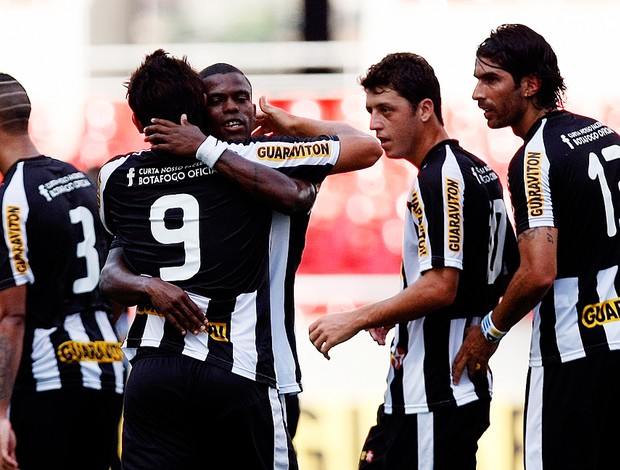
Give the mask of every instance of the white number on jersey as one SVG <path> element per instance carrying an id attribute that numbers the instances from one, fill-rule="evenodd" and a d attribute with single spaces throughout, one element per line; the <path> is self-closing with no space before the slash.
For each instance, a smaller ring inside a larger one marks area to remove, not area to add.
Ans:
<path id="1" fill-rule="evenodd" d="M 492 201 L 492 211 L 489 220 L 489 239 L 488 262 L 488 284 L 493 285 L 502 272 L 503 268 L 503 259 L 504 241 L 506 236 L 507 224 L 507 216 L 504 202 L 500 199 L 496 199 Z"/>
<path id="2" fill-rule="evenodd" d="M 167 281 L 187 280 L 199 272 L 200 262 L 199 219 L 199 203 L 194 196 L 187 194 L 176 194 L 159 197 L 154 203 L 150 212 L 151 231 L 154 238 L 162 244 L 172 244 L 183 243 L 185 254 L 185 262 L 182 266 L 165 267 L 160 269 L 160 279 Z M 166 227 L 164 222 L 165 212 L 171 209 L 180 209 L 183 213 L 182 226 L 172 229 Z"/>
<path id="3" fill-rule="evenodd" d="M 100 267 L 99 258 L 99 254 L 96 248 L 96 235 L 93 214 L 83 205 L 69 211 L 70 220 L 72 224 L 81 224 L 84 236 L 84 240 L 77 244 L 76 251 L 77 258 L 84 258 L 86 262 L 86 276 L 82 278 L 75 280 L 73 284 L 73 293 L 78 294 L 92 291 L 96 286 L 99 280 Z"/>
<path id="4" fill-rule="evenodd" d="M 589 177 L 593 180 L 598 180 L 601 188 L 606 216 L 607 228 L 607 235 L 611 237 L 615 236 L 617 232 L 617 224 L 618 220 L 615 216 L 612 194 L 606 177 L 604 172 L 604 168 L 598 157 L 595 153 L 591 152 L 589 156 L 589 166 L 588 171 Z M 613 145 L 602 149 L 602 155 L 605 161 L 609 161 L 620 158 L 620 145 Z M 620 182 L 617 182 L 618 186 L 620 189 Z"/>

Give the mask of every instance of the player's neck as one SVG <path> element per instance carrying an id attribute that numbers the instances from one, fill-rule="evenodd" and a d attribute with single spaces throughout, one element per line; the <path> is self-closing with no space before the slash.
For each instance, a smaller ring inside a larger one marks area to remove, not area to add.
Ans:
<path id="1" fill-rule="evenodd" d="M 537 121 L 550 112 L 558 108 L 553 107 L 548 107 L 539 109 L 531 105 L 518 124 L 511 127 L 515 135 L 523 139 L 526 137 L 532 127 Z"/>
<path id="2" fill-rule="evenodd" d="M 27 134 L 19 135 L 15 135 L 3 133 L 0 137 L 0 141 L 2 141 L 2 146 L 0 146 L 0 173 L 5 174 L 17 161 L 30 158 L 33 158 L 40 155 L 40 153 L 30 138 Z"/>

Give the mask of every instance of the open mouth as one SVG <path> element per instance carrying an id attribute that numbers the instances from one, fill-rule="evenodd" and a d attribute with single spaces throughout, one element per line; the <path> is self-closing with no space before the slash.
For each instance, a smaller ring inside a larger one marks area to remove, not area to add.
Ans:
<path id="1" fill-rule="evenodd" d="M 230 130 L 231 129 L 236 129 L 240 127 L 243 127 L 243 122 L 237 119 L 234 120 L 226 121 L 223 127 Z"/>

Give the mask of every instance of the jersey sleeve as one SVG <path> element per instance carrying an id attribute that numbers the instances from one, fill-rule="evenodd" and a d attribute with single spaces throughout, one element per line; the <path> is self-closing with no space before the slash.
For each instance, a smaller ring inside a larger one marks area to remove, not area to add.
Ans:
<path id="1" fill-rule="evenodd" d="M 112 235 L 116 235 L 116 227 L 112 215 L 113 202 L 110 195 L 114 192 L 110 188 L 113 174 L 127 159 L 129 157 L 125 156 L 124 157 L 113 159 L 102 166 L 99 173 L 98 195 L 99 211 L 99 215 L 105 229 Z M 129 169 L 127 177 L 128 179 L 128 185 L 130 182 L 132 169 Z"/>
<path id="2" fill-rule="evenodd" d="M 244 158 L 264 165 L 282 172 L 289 176 L 307 180 L 316 183 L 322 182 L 336 164 L 340 154 L 340 142 L 337 136 L 324 136 L 302 139 L 278 136 L 280 137 L 265 137 L 257 138 L 247 142 L 229 144 L 229 149 L 239 154 Z"/>
<path id="3" fill-rule="evenodd" d="M 514 211 L 516 230 L 518 234 L 526 230 L 537 227 L 555 227 L 555 222 L 553 202 L 550 186 L 550 162 L 543 138 L 545 123 L 543 123 L 531 140 L 522 148 L 511 162 L 509 169 L 508 176 L 510 190 Z"/>
<path id="4" fill-rule="evenodd" d="M 419 175 L 417 184 L 420 207 L 418 219 L 418 223 L 426 226 L 419 226 L 420 240 L 419 248 L 420 272 L 439 267 L 451 267 L 462 270 L 463 262 L 464 180 L 455 156 L 449 147 L 443 161 L 435 161 Z"/>
<path id="5" fill-rule="evenodd" d="M 0 246 L 0 289 L 21 285 L 34 282 L 34 275 L 29 262 L 28 239 L 26 228 L 29 212 L 29 207 L 24 185 L 23 170 L 23 164 L 19 163 L 10 181 L 6 181 L 2 195 L 2 223 L 1 227 L 2 235 L 2 242 Z"/>

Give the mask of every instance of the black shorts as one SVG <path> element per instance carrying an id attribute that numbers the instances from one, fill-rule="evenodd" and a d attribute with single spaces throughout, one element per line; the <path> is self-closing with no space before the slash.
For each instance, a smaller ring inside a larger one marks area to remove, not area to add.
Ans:
<path id="1" fill-rule="evenodd" d="M 126 387 L 122 447 L 123 470 L 218 469 L 232 468 L 263 469 L 297 469 L 297 461 L 290 437 L 285 428 L 282 408 L 276 390 L 223 369 L 183 355 L 166 355 L 151 353 L 135 357 Z"/>
<path id="2" fill-rule="evenodd" d="M 363 447 L 360 457 L 359 469 L 370 470 L 412 470 L 424 468 L 433 468 L 437 470 L 476 470 L 476 462 L 477 442 L 489 425 L 490 400 L 479 400 L 462 406 L 448 406 L 433 412 L 416 414 L 385 414 L 381 404 L 377 414 L 377 424 L 371 428 Z"/>
<path id="3" fill-rule="evenodd" d="M 17 438 L 16 456 L 21 470 L 59 469 L 76 470 L 106 470 L 120 468 L 118 432 L 122 408 L 122 395 L 111 391 L 104 391 L 82 388 L 67 388 L 67 389 L 38 392 L 14 392 L 10 410 L 10 419 Z"/>
<path id="4" fill-rule="evenodd" d="M 566 470 L 599 470 L 617 467 L 617 453 L 614 441 L 620 419 L 620 405 L 616 396 L 620 386 L 620 350 L 596 354 L 562 364 L 540 367 L 530 367 L 528 371 L 525 413 L 525 469 L 556 468 Z"/>

